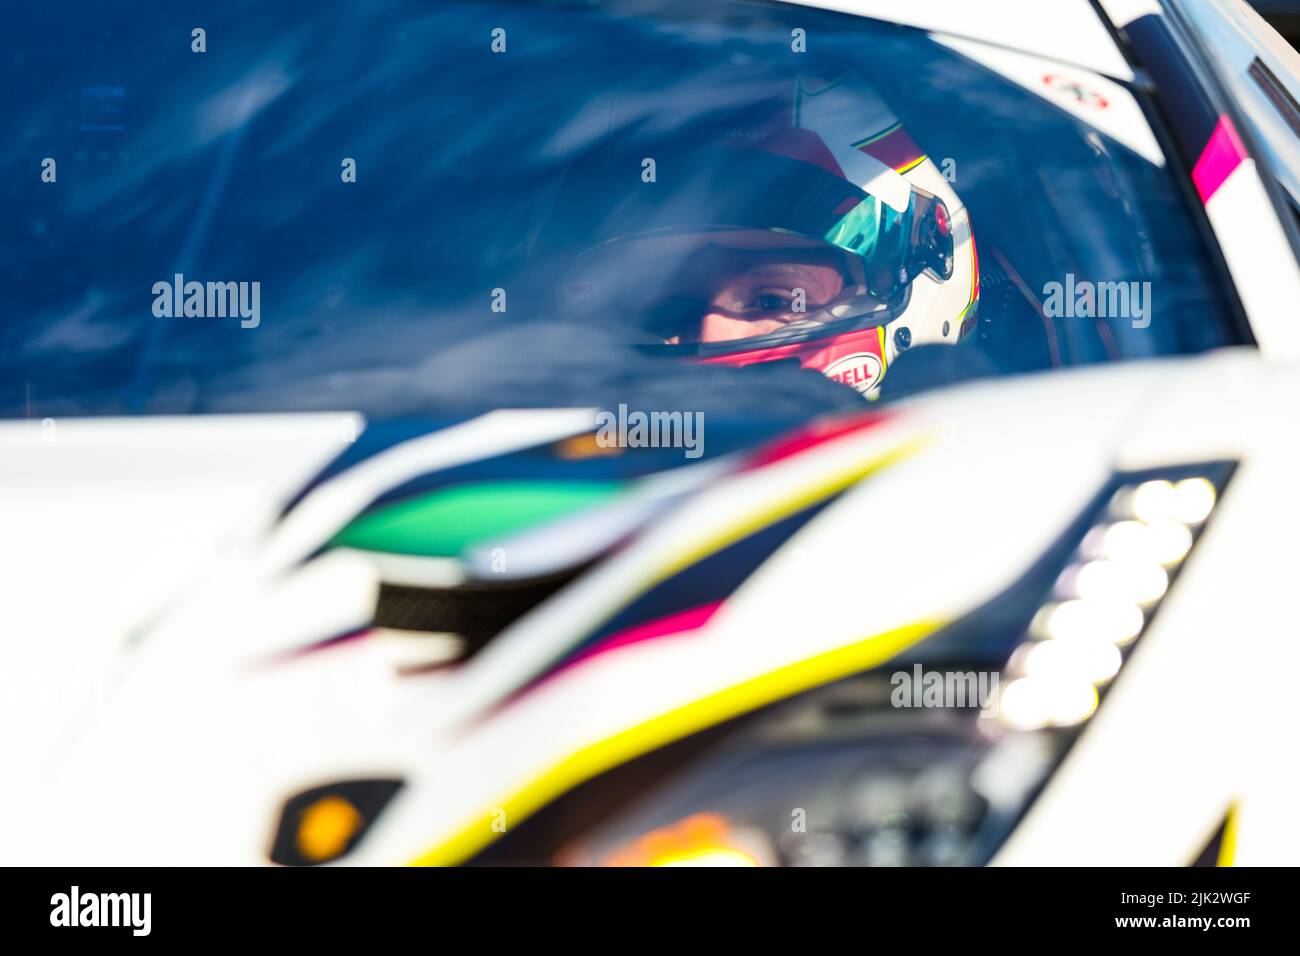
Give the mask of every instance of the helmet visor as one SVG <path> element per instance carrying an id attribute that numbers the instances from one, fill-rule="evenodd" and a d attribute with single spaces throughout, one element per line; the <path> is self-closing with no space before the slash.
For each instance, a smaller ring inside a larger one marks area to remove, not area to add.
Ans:
<path id="1" fill-rule="evenodd" d="M 854 327 L 887 322 L 902 309 L 913 277 L 926 266 L 917 255 L 922 221 L 932 217 L 937 199 L 914 189 L 907 208 L 900 212 L 844 179 L 810 163 L 752 150 L 720 149 L 666 154 L 657 162 L 653 181 L 643 181 L 628 164 L 614 161 L 574 165 L 556 196 L 551 217 L 541 235 L 544 250 L 565 233 L 585 233 L 585 248 L 559 272 L 559 305 L 563 314 L 595 321 L 627 323 L 645 334 L 646 342 L 706 355 L 794 342 Z"/>

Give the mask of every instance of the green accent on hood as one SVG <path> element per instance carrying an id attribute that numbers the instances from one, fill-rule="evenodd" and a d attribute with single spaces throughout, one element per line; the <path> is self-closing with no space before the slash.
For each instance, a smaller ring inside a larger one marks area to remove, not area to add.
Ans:
<path id="1" fill-rule="evenodd" d="M 380 507 L 353 520 L 335 536 L 330 545 L 397 554 L 444 557 L 457 556 L 468 547 L 488 539 L 515 533 L 603 502 L 624 489 L 622 482 L 533 481 L 495 481 L 454 486 Z"/>

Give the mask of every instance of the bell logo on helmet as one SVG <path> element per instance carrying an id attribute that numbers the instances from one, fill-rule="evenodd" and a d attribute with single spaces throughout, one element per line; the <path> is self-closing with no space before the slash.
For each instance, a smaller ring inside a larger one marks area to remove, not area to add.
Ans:
<path id="1" fill-rule="evenodd" d="M 856 389 L 865 394 L 877 385 L 883 373 L 883 365 L 879 357 L 872 353 L 862 352 L 847 356 L 831 364 L 825 371 L 826 376 Z"/>

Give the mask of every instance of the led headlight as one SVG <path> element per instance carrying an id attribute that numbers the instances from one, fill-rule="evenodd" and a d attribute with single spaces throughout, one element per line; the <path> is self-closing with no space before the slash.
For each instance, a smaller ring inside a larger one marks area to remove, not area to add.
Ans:
<path id="1" fill-rule="evenodd" d="M 1008 727 L 1027 730 L 1078 725 L 1095 713 L 1101 690 L 1120 670 L 1124 656 L 1141 634 L 1170 587 L 1216 503 L 1231 466 L 1211 465 L 1173 475 L 1147 475 L 1121 479 L 1074 549 L 1008 663 L 998 699 L 998 718 Z"/>
<path id="2" fill-rule="evenodd" d="M 483 854 L 479 862 L 547 862 L 614 865 L 953 865 L 986 863 L 1011 832 L 1099 704 L 1177 578 L 1232 471 L 1231 463 L 1210 464 L 1117 476 L 1025 576 L 1001 595 L 886 666 L 797 696 L 711 732 L 711 738 L 682 741 L 585 783 Z M 989 674 L 994 691 L 939 708 L 900 706 L 893 685 L 899 674 L 914 668 L 942 674 Z"/>

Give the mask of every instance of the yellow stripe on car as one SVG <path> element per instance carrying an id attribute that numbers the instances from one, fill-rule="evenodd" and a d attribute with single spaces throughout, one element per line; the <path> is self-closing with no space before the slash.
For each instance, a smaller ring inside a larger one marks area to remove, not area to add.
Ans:
<path id="1" fill-rule="evenodd" d="M 664 563 L 647 584 L 647 589 L 700 560 L 749 535 L 796 513 L 824 499 L 877 472 L 881 471 L 914 455 L 933 439 L 926 435 L 908 440 L 884 453 L 865 462 L 857 462 L 801 487 L 795 492 L 743 516 L 685 549 Z"/>
<path id="2" fill-rule="evenodd" d="M 1239 807 L 1234 804 L 1229 809 L 1225 823 L 1223 837 L 1221 841 L 1216 862 L 1216 867 L 1234 867 L 1237 838 Z"/>
<path id="3" fill-rule="evenodd" d="M 850 644 L 764 674 L 599 741 L 564 758 L 543 775 L 495 805 L 448 840 L 411 861 L 413 865 L 451 865 L 469 857 L 499 835 L 498 827 L 503 814 L 513 825 L 573 786 L 621 763 L 697 731 L 782 698 L 881 663 L 934 630 L 939 625 L 925 621 Z M 933 439 L 929 434 L 908 438 L 881 454 L 822 475 L 741 516 L 665 560 L 646 581 L 645 590 L 722 548 L 836 493 L 915 454 Z"/>
<path id="4" fill-rule="evenodd" d="M 569 755 L 447 839 L 411 861 L 410 865 L 427 866 L 453 865 L 465 861 L 500 835 L 494 824 L 505 818 L 512 826 L 577 785 L 638 756 L 765 705 L 879 665 L 938 630 L 943 621 L 922 621 L 876 635 L 782 667 L 715 693 L 599 741 Z"/>

